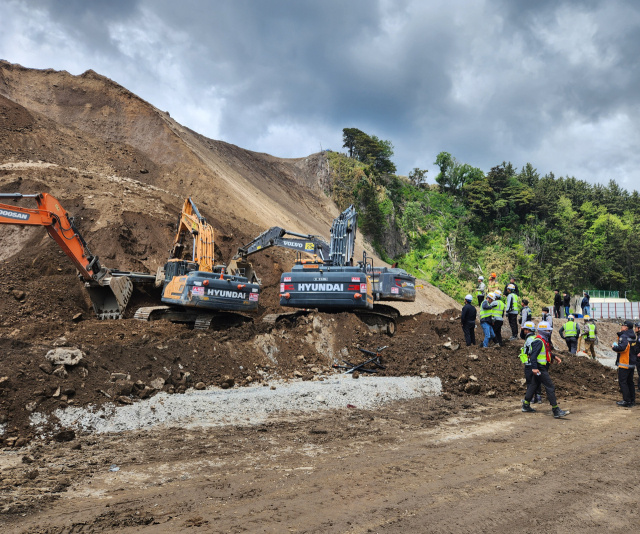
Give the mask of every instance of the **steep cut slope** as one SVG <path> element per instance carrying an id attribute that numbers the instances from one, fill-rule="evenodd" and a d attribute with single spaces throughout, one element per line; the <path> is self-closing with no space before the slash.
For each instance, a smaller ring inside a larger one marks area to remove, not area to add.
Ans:
<path id="1" fill-rule="evenodd" d="M 169 239 L 169 228 L 185 196 L 192 196 L 223 237 L 218 240 L 220 261 L 227 261 L 239 245 L 268 227 L 278 225 L 294 231 L 321 235 L 327 238 L 331 221 L 338 213 L 336 206 L 324 193 L 328 185 L 329 176 L 326 158 L 322 153 L 296 159 L 283 159 L 246 150 L 224 142 L 209 139 L 179 124 L 169 116 L 111 80 L 92 71 L 76 76 L 63 71 L 29 69 L 0 60 L 0 94 L 21 107 L 13 112 L 31 117 L 31 129 L 15 130 L 2 153 L 5 175 L 18 163 L 25 178 L 40 178 L 37 187 L 48 186 L 53 194 L 66 198 L 71 190 L 84 201 L 92 197 L 87 207 L 97 214 L 85 222 L 88 234 L 121 225 L 137 243 L 146 243 L 146 222 L 137 235 L 123 215 L 126 207 L 133 213 L 158 216 L 166 228 L 162 239 Z M 130 247 L 121 254 L 115 253 L 109 238 L 100 239 L 99 255 L 104 248 L 119 268 L 138 268 L 138 264 L 153 272 L 164 260 L 165 252 L 149 254 L 144 246 Z M 425 283 L 416 303 L 399 305 L 402 313 L 435 312 L 460 305 L 431 286 Z M 273 283 L 277 283 L 278 272 L 289 267 L 293 256 L 285 251 L 273 251 L 277 266 L 273 272 Z M 58 165 L 56 169 L 24 166 L 29 160 Z M 372 253 L 359 234 L 355 253 L 359 257 L 364 249 Z M 147 188 L 145 193 L 133 191 L 131 184 L 140 181 L 138 188 Z M 272 274 L 262 271 L 266 284 L 272 283 Z M 80 184 L 69 188 L 71 174 Z"/>

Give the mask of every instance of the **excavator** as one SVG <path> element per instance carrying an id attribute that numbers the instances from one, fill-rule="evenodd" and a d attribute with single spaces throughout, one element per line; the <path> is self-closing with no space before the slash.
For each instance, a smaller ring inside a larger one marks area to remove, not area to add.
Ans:
<path id="1" fill-rule="evenodd" d="M 376 303 L 380 301 L 415 301 L 415 278 L 400 268 L 374 267 L 373 259 L 364 252 L 362 260 L 354 264 L 354 250 L 357 228 L 357 213 L 354 206 L 349 206 L 333 222 L 330 232 L 330 240 L 328 244 L 321 237 L 296 233 L 275 226 L 261 234 L 249 243 L 239 248 L 230 265 L 231 269 L 248 264 L 248 257 L 273 245 L 297 250 L 296 260 L 291 272 L 282 273 L 280 287 L 280 306 L 301 309 L 317 308 L 322 311 L 352 311 L 372 322 L 392 336 L 395 331 L 395 320 L 399 313 L 395 308 Z M 268 315 L 265 320 L 277 321 L 282 315 Z M 303 239 L 285 238 L 289 234 Z M 312 257 L 303 258 L 303 251 Z M 259 283 L 259 279 L 253 274 L 255 282 Z"/>
<path id="2" fill-rule="evenodd" d="M 246 319 L 242 312 L 256 312 L 259 304 L 260 285 L 239 273 L 226 273 L 225 265 L 214 265 L 214 229 L 200 213 L 192 199 L 187 197 L 177 223 L 177 231 L 168 261 L 164 266 L 158 269 L 155 279 L 156 287 L 162 286 L 162 294 L 161 301 L 167 305 L 141 308 L 136 311 L 134 318 L 145 321 L 160 319 L 167 319 L 173 322 L 193 323 L 195 329 L 208 329 L 215 318 L 221 318 L 220 312 L 241 312 L 233 317 L 241 322 Z M 183 259 L 191 239 L 191 259 Z M 224 318 L 229 319 L 231 314 L 225 313 Z"/>
<path id="3" fill-rule="evenodd" d="M 34 209 L 0 203 L 0 224 L 35 226 L 43 226 L 77 268 L 79 278 L 83 280 L 90 297 L 94 311 L 98 319 L 121 319 L 132 293 L 134 283 L 153 283 L 155 277 L 149 274 L 109 269 L 101 265 L 99 258 L 91 253 L 86 242 L 76 227 L 74 219 L 64 210 L 59 201 L 47 193 L 32 194 L 8 193 L 0 193 L 0 199 L 8 199 L 16 201 L 23 199 L 34 199 L 38 207 Z"/>

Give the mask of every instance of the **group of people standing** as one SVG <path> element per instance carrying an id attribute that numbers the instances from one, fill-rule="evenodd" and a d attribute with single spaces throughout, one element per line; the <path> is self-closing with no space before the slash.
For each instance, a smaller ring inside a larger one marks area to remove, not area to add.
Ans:
<path id="1" fill-rule="evenodd" d="M 552 353 L 555 348 L 551 340 L 553 329 L 553 318 L 561 318 L 560 309 L 564 307 L 566 322 L 560 329 L 559 333 L 566 343 L 568 351 L 574 355 L 580 348 L 580 342 L 584 342 L 584 352 L 589 351 L 592 359 L 596 359 L 595 346 L 597 339 L 597 327 L 590 317 L 590 305 L 588 292 L 584 292 L 581 305 L 584 315 L 582 329 L 570 312 L 570 297 L 566 291 L 560 298 L 560 292 L 556 290 L 553 316 L 547 307 L 542 307 L 542 321 L 536 326 L 532 321 L 532 315 L 527 299 L 521 298 L 518 286 L 512 277 L 502 292 L 497 286 L 495 273 L 491 273 L 488 284 L 484 284 L 484 277 L 479 276 L 476 296 L 479 308 L 480 324 L 484 334 L 484 339 L 481 346 L 485 348 L 491 343 L 503 346 L 502 329 L 506 313 L 512 334 L 509 341 L 517 339 L 520 324 L 520 336 L 525 342 L 519 355 L 524 367 L 527 391 L 522 402 L 522 411 L 527 413 L 536 412 L 531 403 L 541 403 L 541 389 L 543 384 L 554 417 L 560 418 L 569 414 L 558 407 L 553 382 L 549 374 L 551 363 L 561 363 L 561 359 Z M 619 355 L 617 360 L 619 384 L 624 399 L 616 404 L 625 407 L 635 407 L 634 370 L 640 350 L 640 322 L 625 321 L 612 348 Z M 465 305 L 462 310 L 461 321 L 467 347 L 475 344 L 475 331 L 478 312 L 473 304 L 473 295 L 465 296 Z M 637 388 L 640 392 L 640 368 Z"/>
<path id="2" fill-rule="evenodd" d="M 568 318 L 570 314 L 570 304 L 571 298 L 568 292 L 566 291 L 561 294 L 559 289 L 554 289 L 554 318 L 561 318 L 564 310 L 564 318 Z M 583 297 L 581 303 L 582 312 L 583 316 L 591 316 L 590 303 L 590 295 L 585 291 L 583 291 Z"/>

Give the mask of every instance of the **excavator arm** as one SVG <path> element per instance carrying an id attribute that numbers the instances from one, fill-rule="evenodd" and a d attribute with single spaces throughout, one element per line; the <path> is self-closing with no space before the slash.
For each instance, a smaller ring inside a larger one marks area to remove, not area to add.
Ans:
<path id="1" fill-rule="evenodd" d="M 137 283 L 149 283 L 154 281 L 155 277 L 147 274 L 107 269 L 100 264 L 99 259 L 90 252 L 86 242 L 75 225 L 74 220 L 54 197 L 46 193 L 28 195 L 0 193 L 0 199 L 8 199 L 16 201 L 26 198 L 34 198 L 37 204 L 37 209 L 28 208 L 4 204 L 0 204 L 0 224 L 7 224 L 27 226 L 43 226 L 77 268 L 79 276 L 84 282 L 91 299 L 94 310 L 99 319 L 121 319 L 133 291 L 133 280 Z"/>
<path id="2" fill-rule="evenodd" d="M 107 269 L 101 266 L 98 257 L 91 254 L 85 241 L 76 228 L 74 221 L 55 198 L 46 193 L 27 195 L 16 193 L 8 194 L 0 192 L 0 199 L 10 199 L 15 201 L 25 198 L 34 198 L 38 206 L 37 210 L 4 204 L 0 204 L 0 224 L 43 226 L 77 268 L 79 273 L 85 281 L 99 281 L 108 273 Z"/>
<path id="3" fill-rule="evenodd" d="M 329 256 L 331 265 L 338 266 L 353 265 L 354 250 L 357 230 L 357 213 L 353 205 L 351 205 L 341 213 L 333 222 L 330 232 L 331 235 Z"/>
<path id="4" fill-rule="evenodd" d="M 329 256 L 329 245 L 321 238 L 317 236 L 303 234 L 289 231 L 279 227 L 272 227 L 265 231 L 250 242 L 239 249 L 233 260 L 239 260 L 246 261 L 247 257 L 265 249 L 275 246 L 281 247 L 318 256 L 322 261 L 326 261 Z M 295 236 L 303 239 L 296 239 L 285 236 Z"/>
<path id="5" fill-rule="evenodd" d="M 187 233 L 193 238 L 192 248 L 192 261 L 198 264 L 200 271 L 209 272 L 213 272 L 214 262 L 214 232 L 213 228 L 199 212 L 195 204 L 191 198 L 187 198 L 185 202 L 177 224 L 177 231 L 173 246 L 170 252 L 170 260 L 180 258 L 186 246 Z"/>

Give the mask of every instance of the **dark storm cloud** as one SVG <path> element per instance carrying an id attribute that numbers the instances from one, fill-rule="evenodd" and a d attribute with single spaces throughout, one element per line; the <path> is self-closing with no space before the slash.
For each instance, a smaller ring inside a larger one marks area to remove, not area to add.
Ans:
<path id="1" fill-rule="evenodd" d="M 640 9 L 632 2 L 610 0 L 570 2 L 504 0 L 437 2 L 379 0 L 323 1 L 188 1 L 150 0 L 105 2 L 34 0 L 27 3 L 33 9 L 46 13 L 79 52 L 76 63 L 99 71 L 132 89 L 151 102 L 171 109 L 172 115 L 189 126 L 246 147 L 286 156 L 301 156 L 320 145 L 339 150 L 342 127 L 355 126 L 394 142 L 399 172 L 407 173 L 414 166 L 433 169 L 436 153 L 446 149 L 461 160 L 486 170 L 506 159 L 519 166 L 530 160 L 542 173 L 552 171 L 598 182 L 616 178 L 627 187 L 640 188 L 640 113 L 637 91 L 640 73 L 637 56 L 640 45 Z M 1 55 L 12 61 L 10 44 L 0 39 Z M 55 46 L 56 38 L 48 35 L 47 47 Z"/>

